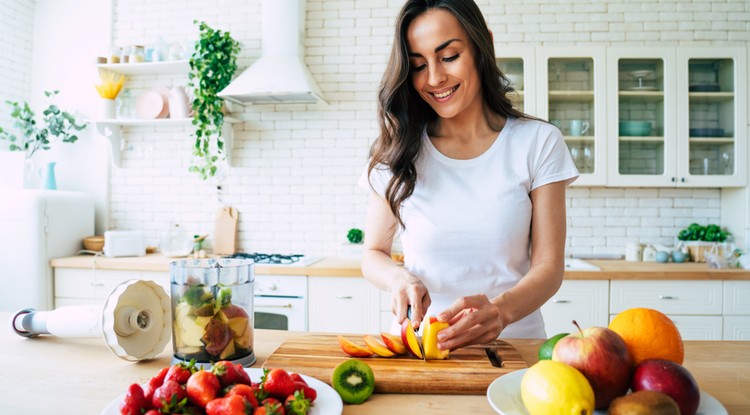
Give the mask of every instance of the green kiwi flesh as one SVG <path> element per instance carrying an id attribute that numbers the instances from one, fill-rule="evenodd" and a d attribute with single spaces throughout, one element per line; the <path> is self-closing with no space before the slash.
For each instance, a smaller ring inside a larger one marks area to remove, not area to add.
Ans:
<path id="1" fill-rule="evenodd" d="M 373 393 L 375 381 L 373 372 L 369 365 L 357 359 L 349 359 L 339 364 L 333 371 L 331 383 L 333 387 L 339 394 L 344 402 L 352 404 L 360 404 L 367 400 Z"/>

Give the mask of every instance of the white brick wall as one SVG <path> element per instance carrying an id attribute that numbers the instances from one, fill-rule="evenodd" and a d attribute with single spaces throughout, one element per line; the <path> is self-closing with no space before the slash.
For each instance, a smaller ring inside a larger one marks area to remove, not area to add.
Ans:
<path id="1" fill-rule="evenodd" d="M 369 145 L 377 133 L 375 92 L 387 60 L 395 16 L 403 1 L 307 0 L 305 59 L 330 104 L 326 107 L 286 106 L 248 106 L 240 116 L 246 121 L 235 126 L 234 167 L 221 184 L 221 199 L 240 211 L 240 249 L 247 251 L 282 251 L 335 255 L 349 228 L 363 226 L 367 196 L 356 184 L 367 158 Z M 590 2 L 479 0 L 480 5 L 500 45 L 532 47 L 539 45 L 607 45 L 624 46 L 653 45 L 746 45 L 750 37 L 750 4 L 746 1 L 629 1 Z M 187 127 L 129 129 L 126 138 L 130 150 L 123 153 L 123 167 L 112 169 L 110 228 L 145 229 L 153 241 L 171 220 L 178 222 L 197 235 L 213 231 L 213 213 L 219 205 L 215 188 L 218 180 L 202 181 L 188 171 L 192 141 Z M 669 244 L 680 228 L 692 222 L 719 222 L 720 212 L 720 190 L 571 188 L 568 195 L 569 253 L 623 253 L 625 244 L 631 240 Z M 260 0 L 177 1 L 173 0 L 115 0 L 114 45 L 149 44 L 161 36 L 168 42 L 187 43 L 198 36 L 194 18 L 229 32 L 243 45 L 239 64 L 243 69 L 260 56 Z M 139 80 L 131 85 L 142 90 L 160 84 L 184 83 L 183 79 L 166 77 Z M 17 9 L 16 2 L 2 0 L 0 7 Z M 10 89 L 0 75 L 0 93 Z M 15 32 L 0 24 L 4 35 Z"/>
<path id="2" fill-rule="evenodd" d="M 31 76 L 34 6 L 34 0 L 0 0 L 0 50 L 0 126 L 10 127 L 11 121 L 7 100 L 16 101 L 29 100 L 31 91 Z M 0 140 L 0 149 L 5 149 L 8 144 Z"/>

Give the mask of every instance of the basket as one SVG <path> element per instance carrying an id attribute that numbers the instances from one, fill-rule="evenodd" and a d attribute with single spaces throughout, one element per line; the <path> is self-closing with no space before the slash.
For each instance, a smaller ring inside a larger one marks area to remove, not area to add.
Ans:
<path id="1" fill-rule="evenodd" d="M 716 244 L 711 242 L 699 242 L 695 243 L 686 244 L 693 262 L 706 262 L 706 254 L 710 252 L 715 245 L 716 245 L 717 251 L 719 255 L 723 255 L 723 251 L 724 247 L 720 244 Z"/>
<path id="2" fill-rule="evenodd" d="M 104 236 L 99 235 L 87 237 L 83 239 L 83 243 L 84 249 L 91 251 L 102 251 L 104 244 Z"/>

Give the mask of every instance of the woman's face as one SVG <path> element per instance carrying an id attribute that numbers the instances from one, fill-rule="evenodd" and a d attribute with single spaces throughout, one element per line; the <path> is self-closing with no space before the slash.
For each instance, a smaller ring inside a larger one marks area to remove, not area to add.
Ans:
<path id="1" fill-rule="evenodd" d="M 407 29 L 407 41 L 413 86 L 420 95 L 436 112 L 440 117 L 447 118 L 454 117 L 473 105 L 481 105 L 480 82 L 479 76 L 475 63 L 472 44 L 465 30 L 453 14 L 445 10 L 437 8 L 429 10 L 414 19 Z"/>

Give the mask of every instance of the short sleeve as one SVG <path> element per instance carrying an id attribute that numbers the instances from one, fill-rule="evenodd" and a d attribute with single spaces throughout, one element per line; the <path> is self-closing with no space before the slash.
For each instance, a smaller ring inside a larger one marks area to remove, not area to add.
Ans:
<path id="1" fill-rule="evenodd" d="M 562 134 L 559 129 L 551 125 L 547 124 L 545 128 L 540 129 L 540 134 L 544 135 L 538 152 L 538 156 L 533 175 L 530 190 L 533 190 L 541 186 L 551 183 L 562 181 L 567 181 L 567 185 L 571 183 L 580 175 L 578 171 L 563 138 Z"/>
<path id="2" fill-rule="evenodd" d="M 374 190 L 380 197 L 384 197 L 386 189 L 392 175 L 389 169 L 385 165 L 379 164 L 370 172 L 368 179 L 368 170 L 367 165 L 359 178 L 358 183 L 359 186 L 368 190 Z"/>

